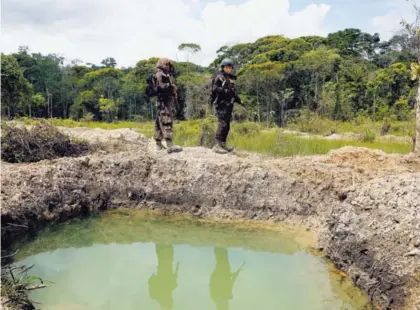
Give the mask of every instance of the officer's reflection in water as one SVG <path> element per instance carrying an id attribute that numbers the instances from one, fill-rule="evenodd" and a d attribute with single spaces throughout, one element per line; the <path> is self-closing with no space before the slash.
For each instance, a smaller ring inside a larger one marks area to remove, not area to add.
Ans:
<path id="1" fill-rule="evenodd" d="M 158 261 L 157 272 L 150 277 L 148 282 L 149 286 L 149 294 L 150 298 L 156 300 L 160 305 L 161 310 L 169 310 L 173 308 L 173 299 L 172 294 L 174 290 L 177 286 L 177 279 L 179 267 L 179 261 L 177 264 L 174 273 L 173 268 L 174 250 L 172 245 L 160 244 L 155 244 L 155 250 L 157 255 Z"/>
<path id="2" fill-rule="evenodd" d="M 215 247 L 214 251 L 216 259 L 216 265 L 214 270 L 210 278 L 210 294 L 211 298 L 216 305 L 217 310 L 229 310 L 229 302 L 233 297 L 232 291 L 235 282 L 245 263 L 243 263 L 237 271 L 233 273 L 231 271 L 228 255 L 228 250 L 225 248 Z"/>

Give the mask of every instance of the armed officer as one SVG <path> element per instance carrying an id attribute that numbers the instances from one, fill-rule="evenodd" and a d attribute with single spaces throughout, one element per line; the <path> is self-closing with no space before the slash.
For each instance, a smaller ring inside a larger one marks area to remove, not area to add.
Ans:
<path id="1" fill-rule="evenodd" d="M 212 91 L 210 100 L 210 104 L 214 104 L 218 120 L 218 126 L 213 151 L 220 154 L 225 154 L 233 151 L 233 148 L 226 145 L 227 137 L 230 130 L 230 124 L 232 116 L 234 102 L 242 104 L 241 100 L 237 93 L 235 85 L 236 76 L 232 73 L 233 67 L 233 60 L 226 58 L 221 63 L 221 70 L 216 74 L 212 80 Z"/>

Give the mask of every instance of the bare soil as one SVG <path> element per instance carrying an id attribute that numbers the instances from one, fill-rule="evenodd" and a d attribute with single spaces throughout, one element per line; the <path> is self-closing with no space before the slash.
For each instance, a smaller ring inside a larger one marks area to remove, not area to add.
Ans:
<path id="1" fill-rule="evenodd" d="M 85 216 L 102 210 L 120 208 L 157 209 L 166 214 L 187 213 L 199 218 L 238 219 L 251 219 L 305 227 L 318 235 L 317 246 L 367 294 L 378 309 L 420 309 L 420 207 L 420 156 L 415 154 L 401 155 L 389 155 L 382 152 L 362 148 L 346 147 L 322 156 L 275 158 L 244 152 L 220 156 L 205 148 L 185 148 L 183 152 L 170 154 L 156 150 L 153 142 L 128 129 L 112 130 L 77 128 L 61 128 L 65 133 L 94 142 L 105 142 L 120 146 L 79 158 L 63 158 L 29 164 L 10 164 L 2 162 L 1 214 L 3 246 L 10 244 L 19 236 L 34 233 L 43 225 L 77 216 Z"/>

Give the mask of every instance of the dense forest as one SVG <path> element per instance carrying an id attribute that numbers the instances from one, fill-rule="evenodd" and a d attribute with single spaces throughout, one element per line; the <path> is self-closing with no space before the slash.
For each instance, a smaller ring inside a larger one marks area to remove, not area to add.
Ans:
<path id="1" fill-rule="evenodd" d="M 246 108 L 238 106 L 235 110 L 235 119 L 275 123 L 281 126 L 303 109 L 309 109 L 333 120 L 350 120 L 361 115 L 377 120 L 388 119 L 405 120 L 414 116 L 416 82 L 411 79 L 411 63 L 417 60 L 412 52 L 409 34 L 401 32 L 387 41 L 381 41 L 379 35 L 364 33 L 358 29 L 346 29 L 330 34 L 326 37 L 309 36 L 290 39 L 280 35 L 263 37 L 254 42 L 222 47 L 217 51 L 217 58 L 207 67 L 201 67 L 190 62 L 175 62 L 176 80 L 179 90 L 179 103 L 175 112 L 177 119 L 201 118 L 206 116 L 210 79 L 224 57 L 232 58 L 237 65 L 236 69 L 238 90 Z M 55 54 L 45 55 L 32 52 L 26 47 L 20 47 L 16 53 L 1 56 L 1 85 L 2 115 L 11 118 L 26 116 L 31 117 L 49 117 L 112 121 L 126 119 L 140 121 L 152 119 L 155 115 L 154 102 L 145 95 L 146 75 L 154 70 L 157 58 L 141 60 L 133 67 L 117 69 L 117 61 L 113 58 L 104 59 L 100 65 L 72 61 L 70 65 L 64 65 L 65 59 Z M 198 51 L 200 46 L 184 44 L 183 48 L 193 47 L 192 53 Z"/>

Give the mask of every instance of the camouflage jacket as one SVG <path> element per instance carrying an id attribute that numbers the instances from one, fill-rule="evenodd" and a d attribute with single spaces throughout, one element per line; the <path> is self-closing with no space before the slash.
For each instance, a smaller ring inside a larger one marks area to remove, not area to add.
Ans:
<path id="1" fill-rule="evenodd" d="M 155 74 L 157 82 L 157 88 L 158 96 L 161 97 L 170 97 L 174 96 L 174 93 L 176 89 L 175 85 L 173 83 L 172 79 L 170 75 L 160 68 L 156 68 L 156 74 Z"/>
<path id="2" fill-rule="evenodd" d="M 210 101 L 211 104 L 232 104 L 235 102 L 241 104 L 241 100 L 236 90 L 236 83 L 235 85 L 236 76 L 222 72 L 219 72 L 212 80 L 212 91 Z"/>

